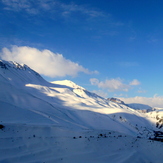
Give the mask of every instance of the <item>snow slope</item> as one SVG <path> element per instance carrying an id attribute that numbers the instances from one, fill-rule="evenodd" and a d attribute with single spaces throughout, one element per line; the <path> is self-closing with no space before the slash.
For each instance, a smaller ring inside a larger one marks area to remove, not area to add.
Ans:
<path id="1" fill-rule="evenodd" d="M 0 162 L 85 162 L 131 162 L 131 160 L 135 162 L 160 162 L 163 158 L 160 152 L 163 148 L 161 142 L 152 141 L 147 138 L 154 138 L 154 131 L 163 129 L 156 124 L 161 120 L 155 117 L 154 112 L 145 114 L 146 113 L 141 113 L 123 104 L 107 100 L 83 88 L 68 80 L 60 81 L 55 81 L 50 83 L 46 81 L 36 72 L 25 65 L 22 65 L 15 62 L 0 61 L 0 108 L 1 112 L 0 117 L 0 124 L 4 125 L 4 128 L 0 129 Z M 154 153 L 149 155 L 148 151 Z"/>

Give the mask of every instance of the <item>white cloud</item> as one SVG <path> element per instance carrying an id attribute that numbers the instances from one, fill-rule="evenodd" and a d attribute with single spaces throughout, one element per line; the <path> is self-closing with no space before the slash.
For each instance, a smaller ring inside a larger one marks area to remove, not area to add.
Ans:
<path id="1" fill-rule="evenodd" d="M 123 83 L 123 82 L 120 78 L 114 79 L 109 79 L 111 80 L 106 79 L 105 81 L 99 81 L 99 80 L 95 78 L 91 78 L 93 79 L 90 79 L 91 84 L 93 85 L 97 85 L 99 88 L 108 89 L 109 92 L 120 91 L 126 91 L 126 92 L 128 91 L 130 86 Z"/>
<path id="2" fill-rule="evenodd" d="M 135 79 L 129 83 L 131 84 L 129 85 L 136 85 L 134 86 L 139 85 L 142 84 L 136 79 Z"/>
<path id="3" fill-rule="evenodd" d="M 128 91 L 129 87 L 128 85 L 124 84 L 120 78 L 116 79 L 112 79 L 99 82 L 98 87 L 101 88 L 106 88 L 110 91 L 112 92 L 115 91 Z"/>
<path id="4" fill-rule="evenodd" d="M 109 92 L 121 91 L 128 92 L 132 85 L 133 86 L 140 85 L 140 82 L 136 79 L 135 79 L 128 84 L 125 84 L 123 80 L 119 78 L 115 79 L 107 79 L 104 81 L 99 81 L 99 80 L 95 78 L 91 78 L 90 81 L 92 85 L 97 85 L 99 88 L 108 89 Z"/>
<path id="5" fill-rule="evenodd" d="M 127 98 L 120 98 L 121 100 L 128 104 L 132 103 L 136 103 L 148 105 L 152 107 L 159 107 L 163 108 L 163 97 L 161 96 L 146 97 L 135 96 L 137 97 Z"/>
<path id="6" fill-rule="evenodd" d="M 60 76 L 61 77 L 68 75 L 71 76 L 75 76 L 80 72 L 87 73 L 85 74 L 98 73 L 95 71 L 96 72 L 91 72 L 87 69 L 77 63 L 73 62 L 72 61 L 65 58 L 64 58 L 62 54 L 54 53 L 49 50 L 45 50 L 47 49 L 41 51 L 35 48 L 33 48 L 25 46 L 20 47 L 16 46 L 12 46 L 11 50 L 7 48 L 3 48 L 2 50 L 1 57 L 2 59 L 11 61 L 15 61 L 19 63 L 23 63 L 26 64 L 33 69 L 39 73 L 45 75 L 45 76 L 54 77 Z"/>

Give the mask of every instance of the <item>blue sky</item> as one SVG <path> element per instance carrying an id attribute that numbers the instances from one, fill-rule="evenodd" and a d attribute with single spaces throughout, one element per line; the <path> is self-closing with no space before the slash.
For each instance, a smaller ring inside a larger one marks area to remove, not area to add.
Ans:
<path id="1" fill-rule="evenodd" d="M 94 0 L 33 0 L 0 0 L 0 40 L 1 58 L 7 60 L 13 60 L 27 64 L 32 68 L 42 74 L 45 79 L 49 81 L 67 79 L 71 80 L 89 90 L 100 94 L 106 97 L 133 97 L 137 96 L 146 97 L 150 97 L 163 96 L 163 90 L 162 86 L 163 78 L 161 74 L 163 69 L 163 17 L 163 1 L 159 0 L 116 0 L 112 1 L 100 0 L 102 1 Z"/>

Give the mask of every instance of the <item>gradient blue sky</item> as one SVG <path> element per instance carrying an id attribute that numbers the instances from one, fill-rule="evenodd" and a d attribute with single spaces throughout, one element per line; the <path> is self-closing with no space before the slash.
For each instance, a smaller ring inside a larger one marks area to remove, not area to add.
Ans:
<path id="1" fill-rule="evenodd" d="M 27 64 L 29 51 L 34 55 L 33 60 L 29 66 L 33 69 L 32 64 L 38 64 L 43 62 L 42 60 L 47 60 L 46 64 L 42 64 L 43 68 L 49 72 L 44 72 L 37 68 L 35 70 L 40 71 L 44 78 L 50 81 L 57 80 L 69 79 L 91 91 L 94 91 L 106 97 L 130 97 L 141 96 L 146 97 L 163 96 L 163 78 L 162 74 L 163 66 L 163 1 L 161 0 L 82 0 L 0 0 L 0 46 L 2 59 L 21 61 Z M 55 74 L 51 75 L 47 67 L 50 66 L 63 75 L 61 76 Z M 48 66 L 47 62 L 51 57 L 45 53 L 55 55 Z M 55 57 L 60 58 L 56 66 L 52 66 L 55 61 Z M 41 60 L 41 56 L 45 54 L 45 58 Z M 58 65 L 60 62 L 63 66 L 63 69 Z M 43 53 L 44 48 L 49 51 Z M 24 59 L 24 54 L 27 57 Z M 20 55 L 15 54 L 16 52 Z"/>

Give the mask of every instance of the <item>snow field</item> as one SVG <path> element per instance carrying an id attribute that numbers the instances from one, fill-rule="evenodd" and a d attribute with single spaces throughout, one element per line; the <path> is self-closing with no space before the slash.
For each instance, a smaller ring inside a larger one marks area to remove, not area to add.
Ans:
<path id="1" fill-rule="evenodd" d="M 130 162 L 161 162 L 163 158 L 162 153 L 163 148 L 163 144 L 159 142 L 145 139 L 143 138 L 138 138 L 127 135 L 117 132 L 102 130 L 71 130 L 64 128 L 60 128 L 55 126 L 47 125 L 35 125 L 5 124 L 5 128 L 2 130 L 0 130 L 0 162 L 14 163 L 19 162 L 28 163 L 26 162 L 37 163 L 35 162 L 41 163 L 45 162 L 46 163 L 60 162 L 67 163 L 74 163 L 105 162 L 125 163 Z"/>

